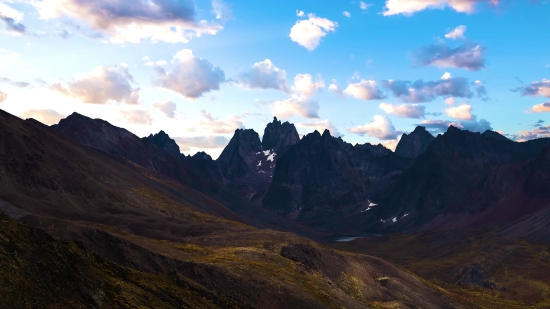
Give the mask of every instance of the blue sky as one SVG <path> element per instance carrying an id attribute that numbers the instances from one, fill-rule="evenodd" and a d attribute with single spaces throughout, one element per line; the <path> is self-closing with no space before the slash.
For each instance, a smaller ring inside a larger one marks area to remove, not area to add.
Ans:
<path id="1" fill-rule="evenodd" d="M 550 32 L 546 29 L 550 19 L 550 5 L 544 1 L 414 0 L 360 1 L 291 1 L 93 0 L 0 0 L 0 108 L 23 118 L 32 117 L 51 125 L 74 111 L 92 117 L 101 118 L 143 136 L 163 130 L 176 139 L 184 153 L 190 154 L 203 150 L 216 157 L 237 128 L 253 128 L 261 135 L 265 126 L 274 116 L 295 123 L 300 134 L 327 129 L 349 142 L 382 144 L 394 148 L 401 134 L 412 131 L 416 125 L 424 125 L 434 134 L 444 132 L 449 125 L 480 132 L 491 128 L 519 141 L 550 136 Z"/>

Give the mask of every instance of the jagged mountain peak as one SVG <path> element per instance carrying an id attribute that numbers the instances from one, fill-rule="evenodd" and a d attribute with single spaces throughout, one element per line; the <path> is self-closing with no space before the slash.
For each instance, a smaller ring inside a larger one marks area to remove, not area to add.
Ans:
<path id="1" fill-rule="evenodd" d="M 281 123 L 275 116 L 272 123 L 268 123 L 265 129 L 262 141 L 262 149 L 267 150 L 273 150 L 278 153 L 281 154 L 285 152 L 293 145 L 297 143 L 300 139 L 296 129 L 294 125 L 288 122 Z"/>
<path id="2" fill-rule="evenodd" d="M 180 156 L 181 152 L 179 147 L 175 141 L 175 140 L 171 139 L 169 135 L 162 130 L 159 133 L 155 134 L 151 134 L 147 137 L 145 139 L 153 144 L 154 144 L 163 149 L 167 152 L 175 156 Z"/>
<path id="3" fill-rule="evenodd" d="M 415 158 L 425 152 L 430 144 L 436 139 L 428 132 L 425 127 L 421 126 L 417 126 L 414 131 L 409 134 L 403 134 L 396 148 L 395 153 L 402 157 L 409 158 Z"/>

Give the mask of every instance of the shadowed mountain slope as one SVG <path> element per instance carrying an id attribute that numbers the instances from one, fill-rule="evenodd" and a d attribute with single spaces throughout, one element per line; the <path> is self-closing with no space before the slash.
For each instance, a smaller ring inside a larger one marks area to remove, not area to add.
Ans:
<path id="1" fill-rule="evenodd" d="M 0 227 L 0 280 L 11 283 L 2 287 L 0 300 L 16 308 L 24 301 L 33 306 L 50 303 L 67 304 L 88 308 L 128 306 L 210 308 L 252 307 L 257 308 L 356 308 L 393 306 L 403 308 L 440 308 L 460 307 L 448 299 L 444 291 L 427 285 L 417 278 L 377 258 L 331 250 L 289 233 L 257 229 L 242 223 L 213 216 L 202 211 L 220 212 L 226 217 L 244 220 L 211 198 L 172 179 L 112 153 L 66 141 L 50 132 L 49 128 L 34 121 L 24 121 L 0 111 L 0 210 L 42 229 L 52 235 L 81 242 L 78 246 L 58 241 L 35 229 L 24 226 L 2 216 Z M 273 222 L 262 223 L 284 225 L 286 221 L 273 215 Z M 20 293 L 32 287 L 33 294 L 22 298 Z M 49 270 L 53 271 L 51 276 L 39 277 Z M 288 227 L 298 227 L 292 223 L 286 223 Z M 90 250 L 100 257 L 94 256 L 86 250 Z"/>

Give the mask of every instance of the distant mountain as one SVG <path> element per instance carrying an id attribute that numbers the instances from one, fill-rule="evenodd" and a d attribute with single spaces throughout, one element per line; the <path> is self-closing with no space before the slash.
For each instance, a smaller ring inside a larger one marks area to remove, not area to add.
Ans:
<path id="1" fill-rule="evenodd" d="M 294 219 L 305 224 L 319 228 L 334 229 L 342 218 L 355 214 L 369 206 L 371 200 L 386 189 L 392 182 L 392 178 L 405 170 L 412 161 L 400 157 L 380 146 L 360 145 L 353 146 L 339 138 L 332 137 L 327 129 L 321 134 L 316 131 L 303 137 L 301 141 L 292 147 L 280 158 L 276 167 L 272 183 L 262 202 L 263 206 L 271 211 Z"/>
<path id="2" fill-rule="evenodd" d="M 501 204 L 506 204 L 505 200 L 511 197 L 513 187 L 518 185 L 522 174 L 521 170 L 531 165 L 527 163 L 543 151 L 550 143 L 549 138 L 519 143 L 496 136 L 494 132 L 481 134 L 461 130 L 451 126 L 446 133 L 437 137 L 428 148 L 396 181 L 392 188 L 385 193 L 385 198 L 380 200 L 380 206 L 375 214 L 386 222 L 382 228 L 410 229 L 441 229 L 455 227 L 465 227 L 475 225 L 486 212 L 492 209 L 500 215 L 485 218 L 484 224 L 507 222 L 518 218 L 519 214 L 525 215 L 529 213 L 524 204 L 527 200 L 522 198 L 514 202 L 514 206 L 519 212 L 503 221 L 504 209 L 494 209 Z M 536 178 L 544 186 L 550 188 L 549 177 Z M 540 206 L 550 205 L 550 200 L 544 196 L 543 200 L 539 200 Z M 523 168 L 514 168 L 514 166 L 523 166 Z M 396 218 L 398 224 L 391 219 Z M 533 171 L 538 169 L 529 168 Z"/>
<path id="3" fill-rule="evenodd" d="M 435 139 L 423 126 L 418 126 L 412 133 L 408 134 L 403 134 L 395 150 L 396 154 L 405 158 L 409 158 L 413 159 L 424 153 L 428 147 Z"/>
<path id="4" fill-rule="evenodd" d="M 282 123 L 275 117 L 271 123 L 267 124 L 264 134 L 261 142 L 258 133 L 251 129 L 240 129 L 236 130 L 234 135 L 217 160 L 221 172 L 227 180 L 225 183 L 230 189 L 248 200 L 259 203 L 270 185 L 274 170 L 280 157 L 284 155 L 292 146 L 300 141 L 297 131 L 294 125 L 287 122 Z"/>
<path id="5" fill-rule="evenodd" d="M 181 152 L 179 147 L 174 140 L 170 138 L 168 134 L 161 130 L 160 132 L 154 135 L 152 134 L 145 138 L 145 139 L 151 143 L 156 145 L 166 151 L 166 152 L 178 157 L 179 156 L 181 156 Z"/>

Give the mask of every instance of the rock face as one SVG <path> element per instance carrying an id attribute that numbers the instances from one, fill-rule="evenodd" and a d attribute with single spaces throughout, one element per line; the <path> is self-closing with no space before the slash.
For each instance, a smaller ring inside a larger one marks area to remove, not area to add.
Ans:
<path id="1" fill-rule="evenodd" d="M 332 137 L 327 129 L 321 134 L 316 131 L 305 136 L 299 143 L 292 147 L 279 159 L 271 185 L 263 200 L 262 205 L 271 211 L 297 220 L 308 225 L 320 228 L 333 228 L 345 217 L 359 212 L 370 204 L 369 200 L 385 189 L 391 181 L 391 177 L 400 173 L 407 167 L 410 161 L 399 157 L 388 150 L 386 155 L 382 156 L 379 147 L 362 145 L 353 146 L 339 138 Z"/>
<path id="2" fill-rule="evenodd" d="M 237 129 L 234 135 L 227 146 L 226 146 L 217 160 L 224 165 L 224 175 L 231 180 L 242 178 L 252 173 L 255 154 L 261 151 L 261 142 L 258 134 L 253 129 Z"/>
<path id="3" fill-rule="evenodd" d="M 253 130 L 249 129 L 245 130 L 241 129 L 236 130 L 235 134 L 220 156 L 216 161 L 219 163 L 221 172 L 224 176 L 226 185 L 241 196 L 249 200 L 259 202 L 265 193 L 271 182 L 273 176 L 273 172 L 279 158 L 291 147 L 299 141 L 299 136 L 294 125 L 287 122 L 282 123 L 276 118 L 266 126 L 263 138 L 261 142 L 258 134 Z"/>
<path id="4" fill-rule="evenodd" d="M 413 159 L 424 153 L 428 147 L 435 139 L 423 126 L 417 126 L 413 132 L 409 134 L 404 133 L 396 148 L 395 153 L 405 158 L 409 158 Z"/>
<path id="5" fill-rule="evenodd" d="M 396 225 L 399 229 L 434 228 L 457 228 L 481 224 L 490 224 L 518 219 L 512 215 L 504 218 L 510 207 L 518 210 L 527 207 L 529 198 L 513 198 L 515 189 L 523 187 L 540 192 L 535 185 L 519 186 L 522 173 L 517 169 L 513 172 L 513 166 L 524 164 L 539 154 L 543 158 L 542 151 L 546 145 L 550 144 L 550 139 L 542 139 L 521 143 L 517 143 L 507 139 L 496 138 L 487 138 L 487 134 L 468 132 L 451 126 L 445 134 L 438 136 L 425 153 L 419 156 L 414 164 L 396 180 L 395 185 L 386 193 L 386 197 L 380 200 L 381 207 L 377 209 L 377 214 L 386 220 L 396 217 L 400 223 Z M 544 183 L 545 187 L 550 187 L 550 180 L 534 173 L 538 183 Z M 491 216 L 487 217 L 485 213 L 501 204 L 509 204 L 506 208 L 499 209 Z M 550 199 L 544 197 L 537 202 L 541 205 L 550 205 Z M 541 158 L 536 165 L 542 167 L 545 161 Z M 511 212 L 526 215 L 528 211 Z M 524 169 L 534 165 L 524 165 Z M 525 181 L 532 178 L 525 176 Z M 538 170 L 530 167 L 532 171 Z M 391 227 L 391 223 L 385 225 Z"/>
<path id="6" fill-rule="evenodd" d="M 153 144 L 154 144 L 166 151 L 166 152 L 171 154 L 177 157 L 177 156 L 181 156 L 180 148 L 179 147 L 174 140 L 170 138 L 168 134 L 161 130 L 160 132 L 154 135 L 152 134 L 145 138 L 145 139 Z"/>
<path id="7" fill-rule="evenodd" d="M 282 155 L 293 145 L 299 142 L 300 138 L 294 125 L 287 122 L 282 123 L 274 116 L 274 120 L 266 126 L 263 137 L 262 142 L 262 150 L 271 150 L 277 154 Z"/>

